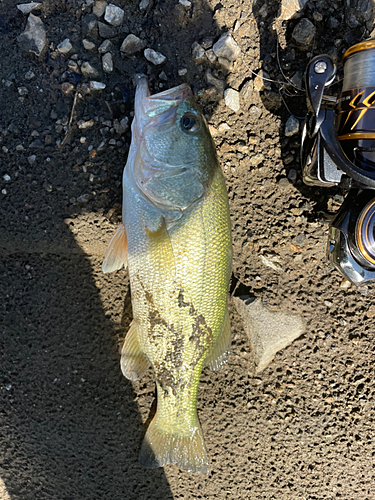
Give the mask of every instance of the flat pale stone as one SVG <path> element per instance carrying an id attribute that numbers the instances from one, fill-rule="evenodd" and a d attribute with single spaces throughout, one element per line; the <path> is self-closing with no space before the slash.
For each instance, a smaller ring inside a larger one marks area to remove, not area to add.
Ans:
<path id="1" fill-rule="evenodd" d="M 112 4 L 110 4 L 106 7 L 105 12 L 104 20 L 113 26 L 121 26 L 122 23 L 124 18 L 124 11 L 120 8 Z"/>
<path id="2" fill-rule="evenodd" d="M 104 13 L 108 4 L 107 3 L 105 0 L 96 0 L 94 5 L 93 8 L 93 15 L 94 13 L 97 17 L 101 17 Z"/>
<path id="3" fill-rule="evenodd" d="M 303 9 L 306 4 L 308 0 L 282 0 L 280 8 L 280 13 L 278 19 L 282 21 L 285 20 L 289 20 L 295 17 L 297 13 L 298 13 Z"/>
<path id="4" fill-rule="evenodd" d="M 33 10 L 38 9 L 42 7 L 42 3 L 36 2 L 32 2 L 28 3 L 22 4 L 17 5 L 17 9 L 21 11 L 24 15 L 28 14 Z"/>
<path id="5" fill-rule="evenodd" d="M 73 47 L 69 39 L 70 38 L 67 38 L 61 42 L 56 48 L 59 53 L 67 55 L 65 54 L 67 54 L 73 50 Z"/>
<path id="6" fill-rule="evenodd" d="M 224 91 L 224 100 L 227 107 L 236 112 L 238 112 L 240 108 L 240 96 L 239 92 L 231 88 L 229 88 Z"/>
<path id="7" fill-rule="evenodd" d="M 213 46 L 213 51 L 218 58 L 221 57 L 226 59 L 230 61 L 234 61 L 240 56 L 241 52 L 239 47 L 229 32 L 222 35 L 219 39 Z"/>
<path id="8" fill-rule="evenodd" d="M 90 81 L 90 90 L 95 91 L 100 91 L 105 89 L 107 85 L 101 82 L 95 81 Z"/>
<path id="9" fill-rule="evenodd" d="M 46 32 L 43 22 L 40 18 L 30 13 L 28 19 L 25 30 L 22 34 L 17 37 L 17 41 L 21 44 L 25 51 L 33 53 L 40 56 L 46 47 L 47 43 Z"/>
<path id="10" fill-rule="evenodd" d="M 150 62 L 155 65 L 159 65 L 162 64 L 166 61 L 166 57 L 164 55 L 149 48 L 144 49 L 144 55 L 146 59 Z"/>
<path id="11" fill-rule="evenodd" d="M 305 332 L 305 325 L 301 316 L 284 312 L 272 311 L 263 305 L 261 299 L 257 299 L 234 297 L 234 303 L 242 319 L 245 331 L 248 337 L 255 355 L 256 361 L 256 372 L 258 373 L 264 369 L 272 360 L 277 352 L 285 348 Z"/>

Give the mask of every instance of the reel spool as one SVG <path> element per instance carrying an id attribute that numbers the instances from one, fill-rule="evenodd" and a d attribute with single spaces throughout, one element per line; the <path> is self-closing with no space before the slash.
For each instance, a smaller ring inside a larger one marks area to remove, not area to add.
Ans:
<path id="1" fill-rule="evenodd" d="M 339 95 L 336 109 L 337 135 L 346 157 L 364 172 L 375 172 L 375 40 L 368 40 L 357 44 L 348 49 L 343 56 L 344 68 L 344 77 L 342 90 Z"/>

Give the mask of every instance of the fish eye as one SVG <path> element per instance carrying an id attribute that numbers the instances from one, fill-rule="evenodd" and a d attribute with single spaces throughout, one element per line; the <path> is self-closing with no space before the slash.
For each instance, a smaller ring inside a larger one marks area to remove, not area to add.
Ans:
<path id="1" fill-rule="evenodd" d="M 181 119 L 180 123 L 183 130 L 187 132 L 196 132 L 200 127 L 200 122 L 199 118 L 195 115 L 191 113 L 186 113 Z"/>

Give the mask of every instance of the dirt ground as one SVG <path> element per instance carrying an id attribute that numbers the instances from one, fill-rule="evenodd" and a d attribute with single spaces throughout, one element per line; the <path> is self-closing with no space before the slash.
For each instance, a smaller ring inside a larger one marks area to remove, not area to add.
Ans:
<path id="1" fill-rule="evenodd" d="M 307 2 L 297 19 L 276 23 L 280 4 L 272 0 L 194 0 L 186 7 L 175 0 L 155 1 L 141 11 L 138 1 L 113 0 L 125 13 L 124 23 L 111 34 L 114 70 L 104 74 L 97 49 L 104 40 L 99 34 L 87 35 L 95 46 L 90 52 L 81 45 L 94 4 L 77 0 L 47 0 L 33 13 L 43 21 L 49 43 L 40 58 L 23 50 L 17 38 L 24 31 L 27 19 L 12 0 L 0 1 L 0 357 L 0 500 L 236 499 L 375 499 L 374 445 L 374 287 L 346 287 L 340 275 L 326 262 L 328 219 L 339 207 L 343 196 L 339 189 L 318 189 L 302 186 L 299 162 L 300 135 L 284 136 L 284 126 L 291 112 L 301 118 L 306 111 L 303 93 L 285 85 L 285 75 L 300 87 L 304 68 L 313 54 L 328 53 L 337 60 L 340 78 L 342 51 L 370 35 L 374 18 L 366 1 Z M 186 473 L 173 466 L 146 472 L 136 460 L 156 393 L 151 373 L 133 385 L 120 374 L 119 353 L 130 319 L 130 296 L 127 274 L 102 275 L 101 264 L 107 243 L 120 218 L 121 178 L 130 140 L 130 130 L 116 130 L 114 119 L 132 118 L 134 92 L 133 75 L 142 72 L 148 75 L 154 92 L 185 82 L 190 84 L 213 131 L 230 198 L 234 248 L 233 282 L 274 309 L 300 313 L 306 322 L 306 333 L 278 355 L 265 371 L 255 375 L 253 355 L 236 308 L 231 308 L 233 348 L 228 365 L 216 374 L 205 368 L 199 388 L 198 411 L 210 459 L 210 474 L 205 476 Z M 190 47 L 197 41 L 207 50 L 226 31 L 231 31 L 243 54 L 230 69 L 208 60 L 195 61 Z M 161 67 L 149 63 L 141 52 L 129 57 L 121 56 L 119 47 L 128 32 L 136 35 L 168 58 Z M 86 60 L 99 70 L 95 80 L 106 84 L 106 89 L 77 96 L 71 127 L 69 121 L 76 91 L 89 80 L 67 65 L 70 60 L 79 64 Z M 222 92 L 208 82 L 207 69 L 226 86 L 240 91 L 240 110 L 234 113 L 225 105 Z M 317 31 L 310 46 L 297 47 L 291 33 L 303 16 L 313 23 Z M 74 48 L 69 56 L 57 54 L 56 46 L 68 37 Z M 276 258 L 281 270 L 276 271 L 264 265 L 260 255 Z M 251 72 L 262 69 L 269 75 L 264 88 Z M 88 129 L 77 128 L 78 120 L 93 121 Z"/>

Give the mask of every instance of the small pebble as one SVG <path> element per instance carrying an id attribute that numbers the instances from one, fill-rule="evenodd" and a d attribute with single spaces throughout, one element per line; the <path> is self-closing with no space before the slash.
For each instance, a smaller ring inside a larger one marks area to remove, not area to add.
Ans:
<path id="1" fill-rule="evenodd" d="M 76 61 L 72 60 L 69 60 L 67 64 L 68 68 L 72 71 L 78 74 L 81 72 L 79 67 Z"/>
<path id="2" fill-rule="evenodd" d="M 86 50 L 91 51 L 95 49 L 96 47 L 96 45 L 92 42 L 86 39 L 83 39 L 82 42 L 83 45 Z"/>
<path id="3" fill-rule="evenodd" d="M 113 26 L 121 26 L 122 23 L 124 18 L 124 11 L 120 8 L 112 4 L 110 4 L 106 7 L 105 12 L 104 20 Z"/>
<path id="4" fill-rule="evenodd" d="M 292 33 L 292 40 L 299 46 L 300 50 L 306 51 L 312 43 L 316 32 L 316 29 L 309 19 L 303 17 L 295 27 Z"/>
<path id="5" fill-rule="evenodd" d="M 61 85 L 61 89 L 63 93 L 67 95 L 71 93 L 74 89 L 74 85 L 68 82 L 65 82 Z"/>
<path id="6" fill-rule="evenodd" d="M 30 165 L 34 164 L 36 160 L 36 155 L 32 155 L 28 157 L 28 161 Z"/>
<path id="7" fill-rule="evenodd" d="M 29 92 L 27 88 L 25 87 L 19 87 L 18 90 L 18 94 L 19 96 L 23 96 L 23 97 L 28 95 Z"/>
<path id="8" fill-rule="evenodd" d="M 80 203 L 87 203 L 89 199 L 89 194 L 84 194 L 82 195 L 77 198 L 77 202 Z"/>
<path id="9" fill-rule="evenodd" d="M 95 81 L 90 81 L 90 90 L 95 91 L 100 91 L 105 89 L 107 85 L 101 82 Z"/>
<path id="10" fill-rule="evenodd" d="M 238 112 L 240 108 L 240 96 L 239 92 L 231 88 L 229 88 L 224 91 L 224 100 L 227 107 L 236 112 Z"/>
<path id="11" fill-rule="evenodd" d="M 201 62 L 206 59 L 206 56 L 205 51 L 203 48 L 199 43 L 195 42 L 192 45 L 191 49 L 192 53 L 192 58 L 197 62 Z"/>
<path id="12" fill-rule="evenodd" d="M 159 65 L 163 64 L 166 60 L 167 59 L 164 55 L 149 48 L 144 49 L 144 55 L 146 59 L 150 62 L 155 65 Z"/>
<path id="13" fill-rule="evenodd" d="M 215 62 L 217 58 L 212 49 L 211 48 L 207 50 L 206 51 L 206 56 L 208 60 L 212 63 L 214 63 Z"/>
<path id="14" fill-rule="evenodd" d="M 141 0 L 139 4 L 139 9 L 142 10 L 146 10 L 149 6 L 151 4 L 151 0 Z"/>
<path id="15" fill-rule="evenodd" d="M 218 130 L 219 132 L 223 132 L 229 130 L 230 130 L 231 127 L 228 124 L 224 122 L 220 124 L 219 125 Z"/>
<path id="16" fill-rule="evenodd" d="M 113 72 L 114 67 L 113 66 L 113 61 L 112 56 L 110 52 L 107 52 L 102 58 L 102 65 L 103 69 L 106 73 L 110 73 Z"/>
<path id="17" fill-rule="evenodd" d="M 285 125 L 285 128 L 284 133 L 286 137 L 290 137 L 299 133 L 299 120 L 292 115 L 288 118 L 288 119 Z"/>
<path id="18" fill-rule="evenodd" d="M 104 54 L 105 54 L 113 49 L 113 45 L 111 41 L 110 40 L 106 40 L 99 46 L 98 50 L 99 54 L 103 55 Z"/>
<path id="19" fill-rule="evenodd" d="M 43 21 L 38 17 L 30 13 L 28 19 L 25 30 L 17 37 L 17 41 L 18 41 L 25 51 L 33 53 L 40 57 L 46 48 L 47 44 L 46 31 Z"/>
<path id="20" fill-rule="evenodd" d="M 29 2 L 31 3 L 21 4 L 17 5 L 17 9 L 21 11 L 24 15 L 29 14 L 32 10 L 39 9 L 42 7 L 42 3 L 36 2 Z"/>
<path id="21" fill-rule="evenodd" d="M 116 36 L 116 31 L 113 27 L 101 22 L 98 22 L 98 27 L 100 36 L 103 38 L 111 38 L 115 36 Z"/>
<path id="22" fill-rule="evenodd" d="M 107 3 L 105 0 L 96 0 L 92 10 L 96 17 L 101 17 L 104 13 L 108 4 Z"/>
<path id="23" fill-rule="evenodd" d="M 69 53 L 73 50 L 73 47 L 69 39 L 70 38 L 67 38 L 61 42 L 57 47 L 57 51 L 60 53 L 65 55 Z"/>
<path id="24" fill-rule="evenodd" d="M 187 74 L 188 70 L 185 68 L 180 69 L 178 70 L 178 74 L 179 76 L 183 76 Z"/>
<path id="25" fill-rule="evenodd" d="M 3 177 L 3 179 L 7 182 L 8 182 L 12 179 L 11 178 L 8 174 L 4 174 Z"/>
<path id="26" fill-rule="evenodd" d="M 30 80 L 34 78 L 35 78 L 35 73 L 31 70 L 30 70 L 25 74 L 25 78 L 26 80 Z"/>
<path id="27" fill-rule="evenodd" d="M 78 128 L 81 129 L 86 129 L 91 127 L 95 125 L 95 124 L 94 120 L 90 119 L 92 120 L 86 120 L 88 121 L 83 120 L 79 120 L 77 123 Z"/>
<path id="28" fill-rule="evenodd" d="M 192 4 L 191 1 L 187 0 L 179 0 L 179 3 L 183 5 L 187 10 L 190 9 Z"/>
<path id="29" fill-rule="evenodd" d="M 224 88 L 225 84 L 224 81 L 217 78 L 212 75 L 212 72 L 210 68 L 208 68 L 205 74 L 205 79 L 208 85 L 211 85 L 221 92 L 224 92 Z"/>
<path id="30" fill-rule="evenodd" d="M 81 71 L 83 75 L 84 76 L 88 78 L 96 77 L 100 74 L 99 73 L 96 68 L 95 68 L 88 62 L 83 62 L 81 66 Z"/>
<path id="31" fill-rule="evenodd" d="M 213 51 L 218 58 L 221 57 L 226 59 L 230 61 L 234 61 L 240 56 L 241 52 L 239 47 L 229 32 L 222 35 L 219 39 L 213 46 Z"/>
<path id="32" fill-rule="evenodd" d="M 7 194 L 7 190 L 4 188 L 5 189 L 1 189 L 3 190 L 1 191 L 3 195 L 6 195 Z"/>
<path id="33" fill-rule="evenodd" d="M 120 48 L 120 50 L 123 54 L 127 55 L 131 55 L 144 49 L 146 45 L 146 42 L 142 40 L 138 37 L 133 34 L 129 34 L 124 40 Z"/>

